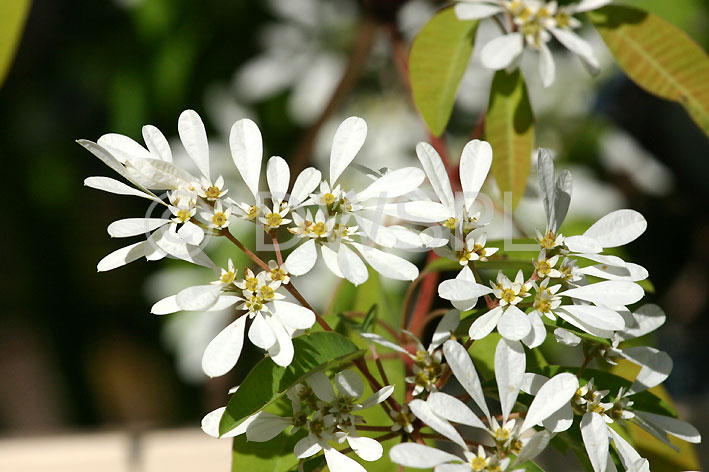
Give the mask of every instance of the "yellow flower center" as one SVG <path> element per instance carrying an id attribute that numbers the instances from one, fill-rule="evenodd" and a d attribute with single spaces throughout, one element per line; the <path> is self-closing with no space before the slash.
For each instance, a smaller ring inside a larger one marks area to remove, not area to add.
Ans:
<path id="1" fill-rule="evenodd" d="M 545 276 L 549 274 L 551 270 L 551 266 L 548 261 L 544 260 L 545 261 L 541 261 L 537 262 L 536 267 L 537 272 L 541 275 L 545 275 Z"/>
<path id="2" fill-rule="evenodd" d="M 335 200 L 335 196 L 331 193 L 326 193 L 323 195 L 323 199 L 326 205 L 331 205 Z"/>
<path id="3" fill-rule="evenodd" d="M 450 218 L 444 222 L 444 226 L 453 231 L 455 230 L 456 222 L 456 218 L 452 217 Z"/>
<path id="4" fill-rule="evenodd" d="M 322 236 L 327 232 L 327 228 L 325 224 L 323 222 L 319 222 L 312 226 L 311 232 L 317 236 L 317 237 L 321 237 Z"/>
<path id="5" fill-rule="evenodd" d="M 210 200 L 215 200 L 220 196 L 221 192 L 221 191 L 218 187 L 214 186 L 210 186 L 210 187 L 206 189 L 205 194 L 207 199 Z"/>
<path id="6" fill-rule="evenodd" d="M 483 458 L 477 456 L 472 459 L 471 464 L 473 470 L 477 472 L 484 471 L 487 466 L 487 459 Z"/>
<path id="7" fill-rule="evenodd" d="M 508 303 L 512 303 L 513 302 L 517 295 L 512 289 L 506 288 L 507 289 L 503 289 L 501 296 L 502 300 Z"/>
<path id="8" fill-rule="evenodd" d="M 495 430 L 494 435 L 496 440 L 504 442 L 505 441 L 510 437 L 509 431 L 505 428 L 499 427 Z"/>
<path id="9" fill-rule="evenodd" d="M 266 219 L 267 223 L 270 227 L 276 227 L 280 226 L 282 222 L 282 218 L 280 214 L 276 213 L 270 213 L 266 215 Z"/>
<path id="10" fill-rule="evenodd" d="M 268 286 L 264 286 L 260 288 L 261 296 L 265 299 L 272 299 L 274 296 L 274 292 L 272 288 Z"/>
<path id="11" fill-rule="evenodd" d="M 190 210 L 182 209 L 180 210 L 179 210 L 177 214 L 177 218 L 182 222 L 186 222 L 190 219 L 192 215 Z"/>
<path id="12" fill-rule="evenodd" d="M 286 272 L 282 269 L 280 268 L 276 268 L 271 271 L 270 274 L 271 279 L 275 281 L 284 280 L 286 276 Z"/>
<path id="13" fill-rule="evenodd" d="M 558 27 L 564 29 L 564 28 L 568 28 L 570 24 L 570 16 L 567 12 L 563 11 L 559 11 L 555 17 L 555 20 Z"/>
<path id="14" fill-rule="evenodd" d="M 222 226 L 227 222 L 227 218 L 225 214 L 220 212 L 213 214 L 212 220 L 215 226 L 221 227 Z"/>
<path id="15" fill-rule="evenodd" d="M 249 291 L 255 291 L 258 287 L 258 282 L 257 278 L 253 277 L 252 277 L 245 279 L 245 289 Z"/>
<path id="16" fill-rule="evenodd" d="M 542 313 L 546 313 L 550 312 L 551 308 L 551 302 L 548 300 L 539 300 L 536 305 L 536 309 Z"/>
<path id="17" fill-rule="evenodd" d="M 247 215 L 247 218 L 252 219 L 259 215 L 260 209 L 256 206 L 251 206 L 248 211 Z"/>
<path id="18" fill-rule="evenodd" d="M 233 282 L 235 278 L 235 273 L 230 271 L 229 272 L 225 272 L 221 277 L 220 279 L 223 284 L 229 284 Z"/>
<path id="19" fill-rule="evenodd" d="M 546 249 L 551 249 L 555 247 L 555 237 L 554 232 L 550 231 L 539 241 L 541 246 Z"/>

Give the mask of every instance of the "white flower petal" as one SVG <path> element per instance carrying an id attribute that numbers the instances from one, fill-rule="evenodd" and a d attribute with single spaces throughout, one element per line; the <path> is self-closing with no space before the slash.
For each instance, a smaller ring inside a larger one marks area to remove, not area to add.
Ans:
<path id="1" fill-rule="evenodd" d="M 372 333 L 360 333 L 360 336 L 371 341 L 402 353 L 408 354 L 410 353 L 397 344 L 394 343 L 379 335 Z"/>
<path id="2" fill-rule="evenodd" d="M 325 402 L 332 402 L 336 400 L 336 397 L 331 383 L 327 376 L 321 372 L 316 372 L 306 379 L 308 384 L 319 399 Z"/>
<path id="3" fill-rule="evenodd" d="M 176 295 L 172 295 L 165 298 L 157 302 L 153 305 L 151 309 L 151 313 L 158 315 L 162 315 L 174 313 L 183 310 L 177 303 L 177 299 Z"/>
<path id="4" fill-rule="evenodd" d="M 295 444 L 294 449 L 294 455 L 299 459 L 310 457 L 319 452 L 322 448 L 317 439 L 314 435 L 310 434 L 309 435 L 301 439 Z"/>
<path id="5" fill-rule="evenodd" d="M 523 36 L 521 33 L 511 33 L 496 38 L 488 42 L 481 50 L 480 55 L 480 59 L 483 65 L 487 68 L 495 70 L 505 69 L 509 66 L 519 57 L 522 52 L 524 47 Z"/>
<path id="6" fill-rule="evenodd" d="M 276 335 L 268 322 L 261 313 L 256 314 L 250 327 L 248 333 L 249 340 L 255 345 L 265 350 L 267 350 L 273 346 L 277 341 Z"/>
<path id="7" fill-rule="evenodd" d="M 475 20 L 489 17 L 494 15 L 503 11 L 501 6 L 482 3 L 455 3 L 454 10 L 457 18 L 461 20 Z"/>
<path id="8" fill-rule="evenodd" d="M 354 452 L 362 459 L 366 461 L 375 461 L 382 457 L 383 449 L 382 445 L 374 439 L 367 437 L 360 437 L 349 435 L 347 437 L 347 442 Z"/>
<path id="9" fill-rule="evenodd" d="M 167 140 L 161 131 L 153 125 L 145 125 L 142 129 L 142 135 L 150 153 L 156 156 L 160 159 L 167 162 L 172 162 L 172 156 L 171 149 Z"/>
<path id="10" fill-rule="evenodd" d="M 546 448 L 552 436 L 551 432 L 545 431 L 539 431 L 534 434 L 526 443 L 515 460 L 514 464 L 522 464 L 527 461 L 533 460 L 538 455 Z"/>
<path id="11" fill-rule="evenodd" d="M 163 201 L 161 200 L 151 192 L 146 192 L 129 186 L 124 183 L 108 177 L 95 176 L 93 177 L 89 177 L 84 180 L 84 185 L 93 188 L 115 194 L 136 196 L 154 201 L 163 205 L 165 205 Z"/>
<path id="12" fill-rule="evenodd" d="M 367 472 L 365 468 L 353 459 L 330 447 L 324 447 L 324 454 L 329 470 L 339 472 Z"/>
<path id="13" fill-rule="evenodd" d="M 231 129 L 229 141 L 233 160 L 244 181 L 256 200 L 259 201 L 258 194 L 263 150 L 262 137 L 258 126 L 252 121 L 248 119 L 243 119 L 234 123 Z"/>
<path id="14" fill-rule="evenodd" d="M 701 436 L 697 429 L 689 423 L 670 417 L 647 412 L 636 412 L 636 414 L 640 416 L 645 420 L 660 428 L 669 434 L 685 441 L 692 443 L 701 443 Z"/>
<path id="15" fill-rule="evenodd" d="M 473 281 L 467 280 L 460 278 L 444 280 L 438 287 L 438 295 L 442 298 L 453 301 L 457 300 L 461 301 L 466 300 L 476 299 L 481 296 L 488 294 L 492 292 L 491 288 Z"/>
<path id="16" fill-rule="evenodd" d="M 384 401 L 389 398 L 394 391 L 395 387 L 393 386 L 385 386 L 380 389 L 372 395 L 365 400 L 361 405 L 361 409 L 366 409 L 376 405 Z"/>
<path id="17" fill-rule="evenodd" d="M 605 248 L 621 246 L 626 244 L 638 238 L 647 229 L 647 222 L 643 216 L 636 211 L 628 209 L 622 209 L 613 212 L 603 217 L 594 223 L 589 229 L 584 232 L 584 236 L 595 239 Z"/>
<path id="18" fill-rule="evenodd" d="M 288 165 L 282 157 L 274 156 L 268 160 L 267 167 L 267 182 L 274 204 L 284 201 L 287 193 L 290 180 L 290 170 Z"/>
<path id="19" fill-rule="evenodd" d="M 576 327 L 590 334 L 600 337 L 610 339 L 613 335 L 614 331 L 596 325 L 604 326 L 603 321 L 599 320 L 598 317 L 589 318 L 585 315 L 588 313 L 581 313 L 580 316 L 565 310 L 566 307 L 562 307 L 553 312 L 559 317 Z M 595 313 L 591 312 L 592 317 Z"/>
<path id="20" fill-rule="evenodd" d="M 574 334 L 564 329 L 560 328 L 556 328 L 554 331 L 554 334 L 557 341 L 558 342 L 568 346 L 576 346 L 581 343 L 582 339 Z"/>
<path id="21" fill-rule="evenodd" d="M 612 281 L 603 281 L 571 289 L 558 294 L 587 301 L 600 305 L 608 306 L 629 305 L 638 302 L 644 295 L 644 290 L 636 283 L 624 281 L 610 280 Z"/>
<path id="22" fill-rule="evenodd" d="M 363 190 L 356 195 L 356 201 L 363 202 L 372 199 L 376 199 L 383 204 L 388 199 L 395 198 L 413 191 L 420 186 L 425 177 L 424 172 L 417 168 L 413 167 L 408 167 L 390 171 L 370 184 Z"/>
<path id="23" fill-rule="evenodd" d="M 505 338 L 512 341 L 518 341 L 526 337 L 532 329 L 532 327 L 527 315 L 514 305 L 513 305 L 506 308 L 497 323 L 497 331 Z"/>
<path id="24" fill-rule="evenodd" d="M 593 10 L 600 8 L 611 3 L 614 0 L 581 0 L 580 2 L 573 6 L 573 11 L 577 13 L 582 12 Z"/>
<path id="25" fill-rule="evenodd" d="M 431 468 L 444 463 L 452 461 L 462 461 L 459 457 L 444 451 L 420 444 L 410 442 L 398 444 L 392 447 L 389 453 L 391 461 L 407 467 L 420 468 Z"/>
<path id="26" fill-rule="evenodd" d="M 574 415 L 573 408 L 570 403 L 564 405 L 558 410 L 550 415 L 549 417 L 542 421 L 543 427 L 552 433 L 556 433 L 568 430 L 572 426 Z"/>
<path id="27" fill-rule="evenodd" d="M 120 175 L 132 182 L 125 168 L 117 158 L 107 150 L 98 144 L 91 141 L 82 139 L 77 141 L 78 143 L 97 157 L 105 164 Z"/>
<path id="28" fill-rule="evenodd" d="M 585 448 L 587 452 L 593 468 L 594 472 L 605 472 L 609 454 L 609 445 L 608 428 L 602 417 L 597 413 L 586 413 L 581 420 L 580 428 Z"/>
<path id="29" fill-rule="evenodd" d="M 266 442 L 276 437 L 287 427 L 291 425 L 291 419 L 285 418 L 263 411 L 254 415 L 252 420 L 246 429 L 247 440 L 257 442 Z"/>
<path id="30" fill-rule="evenodd" d="M 210 179 L 209 154 L 208 142 L 205 127 L 199 115 L 193 110 L 184 110 L 181 114 L 178 120 L 178 132 L 181 140 L 188 154 L 199 170 L 208 180 Z"/>
<path id="31" fill-rule="evenodd" d="M 364 385 L 359 375 L 351 370 L 345 370 L 335 375 L 334 381 L 340 395 L 346 395 L 352 398 L 360 398 L 364 391 Z"/>
<path id="32" fill-rule="evenodd" d="M 294 354 L 294 349 L 290 334 L 284 327 L 280 321 L 271 316 L 266 318 L 265 318 L 276 338 L 276 342 L 268 350 L 269 354 L 274 362 L 278 365 L 284 367 L 288 366 L 292 361 Z"/>
<path id="33" fill-rule="evenodd" d="M 419 419 L 435 431 L 449 439 L 464 448 L 467 448 L 464 440 L 453 426 L 445 420 L 441 418 L 432 411 L 430 407 L 425 401 L 418 399 L 413 399 L 408 405 L 410 409 L 414 414 Z"/>
<path id="34" fill-rule="evenodd" d="M 353 116 L 348 118 L 341 123 L 335 133 L 333 140 L 330 157 L 330 184 L 334 185 L 342 173 L 352 161 L 363 145 L 367 134 L 367 126 L 365 121 L 358 117 Z"/>
<path id="35" fill-rule="evenodd" d="M 163 225 L 170 223 L 170 219 L 152 218 L 128 218 L 126 219 L 118 220 L 110 224 L 107 229 L 109 236 L 119 238 L 130 237 L 149 233 Z"/>
<path id="36" fill-rule="evenodd" d="M 546 340 L 547 330 L 539 314 L 535 312 L 533 312 L 527 315 L 531 325 L 531 329 L 527 336 L 526 335 L 521 341 L 531 349 L 535 348 L 542 344 Z"/>
<path id="37" fill-rule="evenodd" d="M 610 266 L 601 264 L 597 265 L 588 266 L 580 269 L 580 272 L 586 275 L 601 278 L 608 280 L 623 280 L 633 282 L 645 280 L 649 275 L 648 271 L 643 267 L 637 264 L 631 263 L 626 263 L 624 267 Z"/>
<path id="38" fill-rule="evenodd" d="M 487 417 L 490 418 L 490 414 L 485 401 L 483 392 L 480 381 L 471 358 L 469 354 L 464 347 L 455 341 L 449 340 L 444 343 L 443 350 L 445 358 L 453 373 L 457 380 Z"/>
<path id="39" fill-rule="evenodd" d="M 109 133 L 100 137 L 97 143 L 105 149 L 111 152 L 119 161 L 124 162 L 128 159 L 132 158 L 153 159 L 157 156 L 150 155 L 152 154 L 141 145 L 131 138 L 117 133 Z"/>
<path id="40" fill-rule="evenodd" d="M 366 235 L 370 239 L 378 245 L 390 248 L 395 246 L 397 242 L 396 235 L 380 223 L 371 220 L 355 214 L 355 219 L 359 227 Z"/>
<path id="41" fill-rule="evenodd" d="M 416 154 L 440 202 L 452 210 L 454 207 L 454 196 L 446 169 L 441 158 L 433 146 L 425 142 L 421 142 L 416 145 Z"/>
<path id="42" fill-rule="evenodd" d="M 459 168 L 461 184 L 466 209 L 470 209 L 488 175 L 491 165 L 493 154 L 492 148 L 488 142 L 477 140 L 471 140 L 465 146 L 462 152 Z"/>
<path id="43" fill-rule="evenodd" d="M 290 205 L 296 206 L 304 202 L 308 197 L 317 187 L 321 181 L 322 176 L 320 171 L 312 167 L 308 167 L 299 174 L 293 186 L 289 200 Z"/>
<path id="44" fill-rule="evenodd" d="M 549 87 L 554 82 L 555 76 L 555 63 L 551 52 L 545 42 L 542 42 L 539 47 L 539 51 L 540 55 L 539 62 L 540 74 L 544 87 Z"/>
<path id="45" fill-rule="evenodd" d="M 642 366 L 641 370 L 637 375 L 628 393 L 633 394 L 653 387 L 663 382 L 670 375 L 673 365 L 673 361 L 667 353 L 649 346 L 636 346 L 627 348 L 621 351 L 623 357 L 638 365 Z"/>
<path id="46" fill-rule="evenodd" d="M 604 249 L 597 240 L 586 236 L 577 235 L 564 238 L 564 243 L 570 251 L 580 253 L 599 253 Z"/>
<path id="47" fill-rule="evenodd" d="M 623 465 L 626 469 L 630 469 L 635 462 L 636 464 L 638 460 L 642 459 L 638 452 L 619 434 L 611 428 L 608 428 L 608 432 L 610 437 L 613 441 L 616 449 Z"/>
<path id="48" fill-rule="evenodd" d="M 618 333 L 622 340 L 626 340 L 642 336 L 651 332 L 663 325 L 666 319 L 665 313 L 658 305 L 652 304 L 646 304 L 637 309 L 632 315 L 636 323 L 632 326 L 628 326 Z"/>
<path id="49" fill-rule="evenodd" d="M 426 401 L 433 412 L 438 416 L 449 421 L 481 429 L 487 431 L 488 427 L 460 400 L 448 394 L 441 392 L 432 392 L 429 396 Z"/>
<path id="50" fill-rule="evenodd" d="M 509 416 L 513 408 L 523 381 L 526 367 L 526 358 L 522 344 L 518 342 L 512 341 L 502 338 L 497 345 L 494 358 L 495 372 L 500 399 L 502 414 L 505 421 Z"/>
<path id="51" fill-rule="evenodd" d="M 232 306 L 243 299 L 235 295 L 224 295 L 222 294 L 213 305 L 205 311 L 212 312 L 221 311 Z"/>
<path id="52" fill-rule="evenodd" d="M 498 306 L 489 311 L 478 318 L 471 324 L 468 334 L 471 338 L 476 340 L 484 338 L 494 330 L 504 312 L 504 308 Z"/>
<path id="53" fill-rule="evenodd" d="M 572 315 L 577 319 L 590 326 L 605 330 L 609 330 L 616 331 L 624 328 L 625 322 L 622 316 L 615 311 L 605 308 L 588 305 L 565 305 L 557 310 L 557 312 L 563 311 Z"/>
<path id="54" fill-rule="evenodd" d="M 201 424 L 201 428 L 206 434 L 215 438 L 227 438 L 236 436 L 233 430 L 220 436 L 219 431 L 219 425 L 226 407 L 221 407 L 212 411 L 203 417 Z"/>
<path id="55" fill-rule="evenodd" d="M 240 356 L 243 347 L 246 316 L 242 316 L 225 328 L 209 343 L 204 352 L 202 359 L 202 369 L 207 376 L 211 377 L 215 377 L 223 375 L 230 371 L 236 364 Z"/>
<path id="56" fill-rule="evenodd" d="M 450 338 L 452 332 L 454 332 L 460 322 L 460 313 L 456 310 L 449 310 L 441 319 L 434 331 L 429 348 L 429 350 L 434 349 L 441 345 Z"/>
<path id="57" fill-rule="evenodd" d="M 295 330 L 302 329 L 309 329 L 314 323 L 316 318 L 314 313 L 311 310 L 294 303 L 276 300 L 271 303 L 273 307 L 273 313 L 283 324 Z"/>
<path id="58" fill-rule="evenodd" d="M 565 405 L 569 403 L 578 388 L 578 380 L 573 374 L 567 373 L 562 373 L 553 377 L 543 384 L 536 394 L 528 410 L 527 414 L 520 430 L 520 434 L 530 428 L 540 423 Z"/>
<path id="59" fill-rule="evenodd" d="M 338 265 L 346 279 L 356 286 L 357 286 L 365 282 L 368 278 L 369 273 L 367 267 L 357 254 L 345 244 L 340 244 L 337 256 Z"/>
<path id="60" fill-rule="evenodd" d="M 408 221 L 422 223 L 436 223 L 445 221 L 454 215 L 452 208 L 437 202 L 425 201 L 409 201 L 411 202 L 390 203 L 383 206 L 381 210 L 384 214 Z"/>
<path id="61" fill-rule="evenodd" d="M 126 170 L 132 179 L 139 181 L 142 185 L 153 189 L 166 190 L 189 187 L 196 179 L 188 172 L 181 168 L 169 162 L 153 159 L 132 158 L 126 161 Z"/>
<path id="62" fill-rule="evenodd" d="M 119 249 L 102 258 L 97 265 L 97 270 L 100 272 L 111 270 L 120 267 L 136 260 L 145 255 L 145 251 L 147 243 L 143 241 Z"/>
<path id="63" fill-rule="evenodd" d="M 196 311 L 203 310 L 213 305 L 216 301 L 221 291 L 221 287 L 218 285 L 213 285 L 204 285 L 189 287 L 179 292 L 176 297 L 177 304 L 182 310 L 191 311 Z"/>
<path id="64" fill-rule="evenodd" d="M 300 276 L 309 272 L 314 266 L 317 260 L 317 253 L 315 241 L 310 239 L 297 248 L 289 254 L 284 263 L 285 268 L 291 275 Z"/>
<path id="65" fill-rule="evenodd" d="M 336 276 L 341 278 L 345 278 L 344 274 L 343 274 L 339 265 L 337 252 L 328 245 L 323 244 L 320 246 L 322 258 L 329 270 Z"/>
<path id="66" fill-rule="evenodd" d="M 372 247 L 352 242 L 352 246 L 356 248 L 370 266 L 383 276 L 397 280 L 413 280 L 417 278 L 419 273 L 417 267 L 410 262 L 400 257 L 390 253 L 382 251 Z"/>
<path id="67" fill-rule="evenodd" d="M 572 52 L 578 55 L 584 64 L 593 75 L 597 74 L 600 68 L 599 63 L 593 52 L 593 50 L 589 43 L 587 42 L 578 35 L 569 30 L 556 28 L 549 29 L 559 42 Z"/>

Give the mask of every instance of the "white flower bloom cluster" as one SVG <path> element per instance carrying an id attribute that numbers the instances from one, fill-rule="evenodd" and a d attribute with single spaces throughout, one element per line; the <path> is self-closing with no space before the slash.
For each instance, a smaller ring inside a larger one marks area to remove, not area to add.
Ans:
<path id="1" fill-rule="evenodd" d="M 360 436 L 355 427 L 365 422 L 358 413 L 387 400 L 394 390 L 393 386 L 383 387 L 368 398 L 360 403 L 360 399 L 364 392 L 364 386 L 359 375 L 348 369 L 336 374 L 333 379 L 338 391 L 333 390 L 332 383 L 324 373 L 317 372 L 309 376 L 305 384 L 298 384 L 287 391 L 287 396 L 291 401 L 292 412 L 291 416 L 285 417 L 262 411 L 248 418 L 238 426 L 220 437 L 234 437 L 244 433 L 249 441 L 262 442 L 272 440 L 291 425 L 291 435 L 302 429 L 308 433 L 295 444 L 293 453 L 299 459 L 305 459 L 323 451 L 328 467 L 334 471 L 362 472 L 367 469 L 334 448 L 347 442 L 350 448 L 364 461 L 374 461 L 382 457 L 383 449 L 381 444 L 372 438 Z M 225 408 L 220 408 L 205 416 L 202 422 L 202 428 L 209 435 L 219 437 L 219 423 Z"/>
<path id="2" fill-rule="evenodd" d="M 526 47 L 538 51 L 540 56 L 539 69 L 544 86 L 552 85 L 556 74 L 554 60 L 547 44 L 553 36 L 565 47 L 577 55 L 590 72 L 594 74 L 599 71 L 599 64 L 590 45 L 572 30 L 581 27 L 581 22 L 572 15 L 596 9 L 611 3 L 611 0 L 582 0 L 575 4 L 559 6 L 556 1 L 534 0 L 461 0 L 454 6 L 457 17 L 462 20 L 474 20 L 491 17 L 497 17 L 504 34 L 484 45 L 481 51 L 481 61 L 485 67 L 496 70 L 516 67 L 519 59 Z"/>
<path id="3" fill-rule="evenodd" d="M 650 347 L 625 343 L 657 329 L 666 316 L 656 305 L 633 306 L 645 296 L 639 283 L 649 276 L 645 268 L 604 252 L 635 240 L 646 230 L 646 220 L 634 210 L 619 210 L 602 217 L 580 236 L 560 233 L 571 199 L 571 174 L 564 170 L 556 178 L 551 155 L 543 150 L 539 152 L 538 173 L 547 222 L 534 241 L 535 257 L 508 272 L 490 269 L 514 252 L 488 245 L 483 212 L 489 202 L 481 194 L 494 155 L 489 143 L 474 139 L 464 146 L 456 176 L 431 146 L 421 142 L 415 150 L 423 169 L 412 167 L 377 172 L 352 163 L 364 143 L 368 127 L 360 117 L 347 118 L 334 133 L 327 180 L 315 168 L 306 168 L 291 182 L 290 170 L 284 158 L 272 156 L 266 164 L 267 193 L 260 190 L 264 143 L 257 125 L 248 119 L 235 122 L 230 133 L 231 156 L 251 196 L 248 202 L 236 201 L 221 177 L 210 174 L 209 148 L 203 123 L 195 111 L 183 111 L 178 123 L 179 136 L 195 168 L 189 171 L 174 164 L 168 142 L 156 127 L 143 128 L 145 147 L 125 136 L 111 134 L 81 143 L 133 186 L 107 177 L 89 177 L 86 185 L 113 193 L 143 197 L 165 212 L 163 217 L 129 218 L 112 223 L 107 230 L 114 237 L 146 236 L 145 240 L 117 250 L 98 263 L 102 272 L 144 257 L 151 261 L 171 256 L 213 269 L 212 283 L 188 287 L 153 304 L 152 313 L 160 315 L 182 311 L 235 311 L 235 319 L 207 345 L 201 366 L 209 377 L 227 374 L 239 360 L 245 339 L 266 352 L 277 368 L 299 369 L 293 339 L 320 323 L 327 332 L 332 329 L 293 285 L 298 277 L 311 271 L 319 255 L 331 272 L 357 286 L 368 280 L 370 268 L 389 278 L 412 281 L 407 301 L 422 278 L 415 264 L 391 252 L 398 249 L 432 250 L 461 267 L 455 278 L 430 283 L 431 293 L 451 302 L 453 309 L 412 309 L 419 325 L 405 319 L 400 333 L 382 320 L 371 321 L 385 328 L 393 340 L 372 332 L 360 333 L 362 338 L 394 351 L 406 368 L 407 401 L 402 404 L 391 398 L 394 386 L 382 387 L 367 369 L 367 362 L 375 362 L 384 385 L 388 384 L 386 370 L 372 345 L 371 357 L 352 361 L 368 381 L 375 395 L 360 403 L 365 388 L 359 375 L 347 369 L 334 375 L 335 390 L 325 372 L 329 364 L 301 373 L 276 394 L 286 391 L 291 404 L 290 417 L 260 410 L 221 437 L 244 434 L 248 441 L 269 442 L 291 425 L 291 432 L 303 435 L 293 449 L 299 461 L 323 451 L 328 465 L 334 472 L 363 471 L 362 465 L 335 448 L 347 443 L 352 452 L 365 461 L 379 460 L 384 450 L 378 440 L 361 434 L 379 430 L 381 440 L 399 437 L 403 442 L 390 449 L 390 458 L 400 465 L 446 472 L 518 470 L 544 450 L 553 437 L 576 427 L 595 472 L 616 471 L 616 456 L 625 471 L 649 471 L 649 464 L 615 426 L 633 422 L 669 445 L 668 435 L 698 443 L 701 435 L 690 425 L 671 416 L 671 409 L 648 407 L 647 390 L 666 380 L 673 366 L 668 354 Z M 526 350 L 538 349 L 547 339 L 564 349 L 583 350 L 584 365 L 527 369 Z M 230 240 L 259 267 L 258 273 L 247 267 L 240 273 L 231 260 L 220 268 L 201 249 L 211 236 Z M 467 347 L 496 331 L 500 336 L 494 354 L 494 392 L 482 383 Z M 231 231 L 240 222 L 273 240 L 274 260 L 264 261 L 238 240 Z M 633 383 L 587 367 L 594 361 L 614 364 L 623 359 L 641 367 Z M 369 181 L 357 191 L 341 178 L 348 167 L 358 167 Z M 362 411 L 379 404 L 387 412 L 386 424 L 368 424 Z M 205 416 L 203 429 L 217 437 L 224 407 Z M 436 448 L 424 439 L 449 441 L 461 448 L 460 456 Z M 442 314 L 427 348 L 423 342 L 425 325 Z M 447 382 L 453 376 L 466 393 L 454 397 Z M 500 414 L 494 414 L 485 396 L 499 400 Z M 478 435 L 473 438 L 453 425 L 470 426 Z M 433 194 L 419 188 L 427 177 Z M 461 329 L 461 311 L 469 311 L 465 323 Z M 476 2 L 473 6 L 490 8 L 491 2 Z M 609 376 L 621 380 L 606 386 Z"/>

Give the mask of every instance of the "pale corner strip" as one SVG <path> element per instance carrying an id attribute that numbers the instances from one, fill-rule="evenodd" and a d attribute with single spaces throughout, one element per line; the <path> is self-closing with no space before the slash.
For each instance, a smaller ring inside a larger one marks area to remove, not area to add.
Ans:
<path id="1" fill-rule="evenodd" d="M 200 429 L 186 429 L 153 431 L 137 433 L 132 431 L 114 432 L 75 433 L 37 437 L 35 436 L 0 439 L 0 471 L 7 472 L 158 472 L 167 470 L 174 472 L 191 472 L 197 470 L 229 470 L 231 458 L 231 446 L 229 442 L 215 441 L 204 435 Z"/>

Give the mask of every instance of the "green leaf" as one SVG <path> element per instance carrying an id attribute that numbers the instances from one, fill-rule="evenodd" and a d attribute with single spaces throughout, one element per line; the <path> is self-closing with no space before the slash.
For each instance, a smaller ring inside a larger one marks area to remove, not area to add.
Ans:
<path id="1" fill-rule="evenodd" d="M 0 2 L 0 86 L 1 86 L 9 71 L 25 22 L 31 4 L 31 0 L 12 0 Z"/>
<path id="2" fill-rule="evenodd" d="M 525 190 L 531 166 L 531 158 L 534 146 L 534 118 L 530 104 L 527 89 L 521 73 L 518 69 L 510 74 L 503 70 L 496 72 L 492 83 L 485 127 L 487 139 L 491 144 L 493 151 L 492 171 L 503 195 L 507 192 L 511 192 L 511 209 L 514 209 Z"/>
<path id="3" fill-rule="evenodd" d="M 232 472 L 239 472 L 251 470 L 256 471 L 268 471 L 279 472 L 293 469 L 297 470 L 297 460 L 292 452 L 297 441 L 306 435 L 306 431 L 302 430 L 293 435 L 283 433 L 272 440 L 265 442 L 246 441 L 246 435 L 236 436 L 233 441 L 232 450 Z"/>
<path id="4" fill-rule="evenodd" d="M 636 8 L 617 5 L 610 5 L 595 11 L 588 12 L 588 15 L 616 59 L 619 65 L 634 82 L 647 91 L 663 98 L 677 102 L 684 106 L 691 117 L 704 132 L 709 136 L 709 56 L 685 33 L 660 17 Z"/>
<path id="5" fill-rule="evenodd" d="M 427 126 L 433 135 L 440 136 L 445 129 L 453 109 L 457 88 L 471 58 L 475 34 L 479 21 L 458 21 L 453 8 L 445 8 L 437 13 L 422 29 L 413 41 L 409 59 L 409 72 L 414 101 Z"/>
<path id="6" fill-rule="evenodd" d="M 335 367 L 362 356 L 365 352 L 358 349 L 356 345 L 338 333 L 330 332 L 313 332 L 313 333 L 293 339 L 295 353 L 292 363 L 287 367 L 278 366 L 269 357 L 260 361 L 246 377 L 229 401 L 220 423 L 220 433 L 225 433 L 237 426 L 242 420 L 277 400 L 292 386 L 302 381 L 311 373 Z"/>

